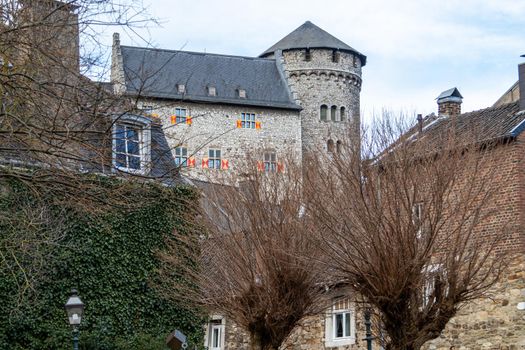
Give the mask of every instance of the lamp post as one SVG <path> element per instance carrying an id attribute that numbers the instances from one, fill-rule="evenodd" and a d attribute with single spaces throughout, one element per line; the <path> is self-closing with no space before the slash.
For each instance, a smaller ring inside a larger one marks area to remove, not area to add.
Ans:
<path id="1" fill-rule="evenodd" d="M 366 336 L 364 339 L 367 343 L 367 350 L 372 350 L 372 342 L 374 338 L 372 335 L 371 328 L 371 312 L 370 308 L 366 308 L 364 314 L 365 322 L 364 322 L 366 330 Z"/>
<path id="2" fill-rule="evenodd" d="M 80 324 L 82 315 L 84 308 L 84 304 L 79 297 L 76 289 L 72 289 L 71 294 L 65 305 L 65 308 L 68 316 L 68 320 L 73 329 L 73 349 L 78 350 L 78 338 L 79 332 L 78 328 Z"/>

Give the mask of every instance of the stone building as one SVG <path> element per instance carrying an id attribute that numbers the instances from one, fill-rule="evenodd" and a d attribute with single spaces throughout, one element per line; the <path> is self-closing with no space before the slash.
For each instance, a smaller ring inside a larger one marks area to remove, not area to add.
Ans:
<path id="1" fill-rule="evenodd" d="M 157 124 L 162 126 L 176 164 L 181 166 L 183 174 L 195 179 L 208 179 L 218 174 L 217 170 L 237 171 L 245 163 L 255 163 L 263 171 L 283 171 L 283 159 L 291 157 L 301 162 L 304 152 L 313 151 L 339 152 L 342 148 L 342 140 L 346 133 L 353 133 L 357 137 L 360 123 L 359 112 L 362 67 L 366 64 L 366 57 L 354 49 L 310 22 L 305 23 L 257 57 L 247 57 L 124 46 L 120 44 L 119 35 L 115 33 L 113 43 L 111 81 L 116 93 L 136 100 L 138 109 L 154 118 Z M 121 170 L 135 170 L 131 167 L 121 166 Z"/>

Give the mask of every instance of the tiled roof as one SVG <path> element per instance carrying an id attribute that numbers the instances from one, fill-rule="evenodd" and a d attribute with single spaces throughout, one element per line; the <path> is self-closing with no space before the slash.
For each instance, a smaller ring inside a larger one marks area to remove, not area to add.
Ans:
<path id="1" fill-rule="evenodd" d="M 307 21 L 275 44 L 260 55 L 260 57 L 265 57 L 273 53 L 278 50 L 301 49 L 308 48 L 321 48 L 338 49 L 338 50 L 351 52 L 356 54 L 360 57 L 363 67 L 366 63 L 366 56 L 360 53 L 342 41 L 338 39 L 309 21 Z"/>
<path id="2" fill-rule="evenodd" d="M 513 138 L 519 135 L 525 128 L 525 112 L 520 112 L 518 101 L 497 107 L 492 107 L 462 114 L 456 117 L 445 117 L 435 116 L 427 117 L 424 121 L 423 135 L 441 135 L 446 132 L 454 131 L 456 136 L 468 138 L 473 137 L 479 142 L 509 138 Z"/>
<path id="3" fill-rule="evenodd" d="M 142 97 L 149 97 L 195 101 L 291 109 L 301 109 L 293 100 L 283 75 L 279 71 L 275 60 L 271 59 L 245 57 L 181 51 L 166 50 L 121 46 L 127 93 L 134 94 L 140 93 Z M 208 95 L 208 87 L 216 87 L 216 96 Z M 238 89 L 245 90 L 246 98 L 239 97 Z M 179 84 L 185 85 L 185 90 L 182 94 L 178 88 Z"/>

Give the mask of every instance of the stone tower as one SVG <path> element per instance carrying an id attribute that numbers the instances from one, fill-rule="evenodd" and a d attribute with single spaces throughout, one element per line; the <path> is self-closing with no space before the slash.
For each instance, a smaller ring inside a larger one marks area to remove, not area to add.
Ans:
<path id="1" fill-rule="evenodd" d="M 294 98 L 301 107 L 302 143 L 303 154 L 312 151 L 318 151 L 337 152 L 343 149 L 345 140 L 359 137 L 360 113 L 360 93 L 362 81 L 361 76 L 362 68 L 366 63 L 366 57 L 351 47 L 315 25 L 307 21 L 263 53 L 259 57 L 275 58 L 284 73 Z"/>

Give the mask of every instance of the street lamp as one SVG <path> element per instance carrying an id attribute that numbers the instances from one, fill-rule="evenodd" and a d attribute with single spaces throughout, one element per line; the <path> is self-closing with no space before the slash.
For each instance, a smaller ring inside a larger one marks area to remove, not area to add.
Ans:
<path id="1" fill-rule="evenodd" d="M 65 307 L 68 317 L 69 323 L 73 329 L 73 349 L 78 350 L 78 335 L 79 331 L 78 328 L 80 324 L 82 315 L 84 308 L 84 304 L 78 296 L 78 293 L 76 289 L 72 289 L 71 294 L 65 305 Z"/>

